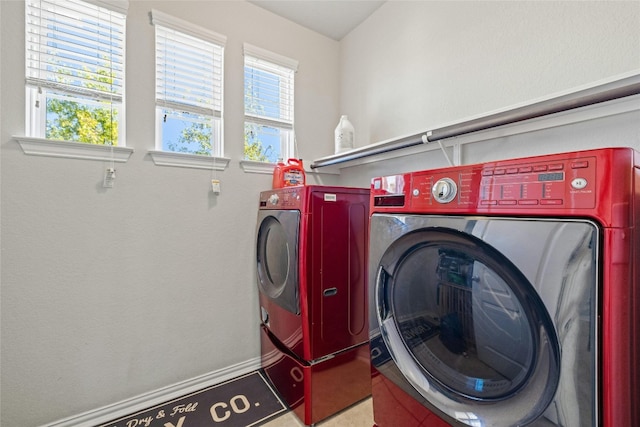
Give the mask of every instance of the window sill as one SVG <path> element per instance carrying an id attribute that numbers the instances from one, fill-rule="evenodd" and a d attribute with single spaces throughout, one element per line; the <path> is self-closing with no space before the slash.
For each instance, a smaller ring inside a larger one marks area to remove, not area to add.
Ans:
<path id="1" fill-rule="evenodd" d="M 150 150 L 149 153 L 156 166 L 166 166 L 190 168 L 200 169 L 219 170 L 221 171 L 227 168 L 230 161 L 230 158 L 218 157 L 214 157 L 190 154 L 154 150 Z"/>
<path id="2" fill-rule="evenodd" d="M 245 173 L 250 173 L 273 174 L 275 166 L 273 163 L 248 160 L 241 160 L 240 165 Z"/>
<path id="3" fill-rule="evenodd" d="M 127 162 L 134 150 L 132 148 L 112 146 L 90 144 L 57 140 L 50 140 L 39 138 L 20 136 L 12 136 L 20 145 L 24 153 L 28 155 L 91 160 L 112 161 L 122 163 Z"/>

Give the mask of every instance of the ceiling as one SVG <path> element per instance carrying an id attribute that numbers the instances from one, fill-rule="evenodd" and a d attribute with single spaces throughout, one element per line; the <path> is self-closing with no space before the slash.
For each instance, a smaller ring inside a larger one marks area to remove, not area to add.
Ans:
<path id="1" fill-rule="evenodd" d="M 338 41 L 361 23 L 385 2 L 385 0 L 248 0 L 253 4 L 314 31 Z"/>

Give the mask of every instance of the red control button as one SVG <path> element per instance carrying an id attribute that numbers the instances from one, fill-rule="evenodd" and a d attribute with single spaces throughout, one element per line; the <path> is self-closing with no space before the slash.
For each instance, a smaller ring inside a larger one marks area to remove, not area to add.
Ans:
<path id="1" fill-rule="evenodd" d="M 541 205 L 561 205 L 563 204 L 563 200 L 561 199 L 544 199 L 540 200 L 540 202 Z"/>
<path id="2" fill-rule="evenodd" d="M 506 169 L 495 169 L 494 172 L 495 175 L 504 175 L 506 171 L 504 170 Z"/>
<path id="3" fill-rule="evenodd" d="M 517 201 L 515 200 L 501 200 L 497 202 L 499 203 L 497 204 L 502 205 L 516 205 L 517 203 Z"/>
<path id="4" fill-rule="evenodd" d="M 507 168 L 506 171 L 507 174 L 517 174 L 518 172 L 518 168 L 514 167 L 515 168 Z"/>
<path id="5" fill-rule="evenodd" d="M 548 166 L 549 171 L 550 170 L 562 170 L 564 166 L 563 164 L 552 164 Z"/>
<path id="6" fill-rule="evenodd" d="M 534 172 L 539 172 L 546 171 L 548 169 L 546 165 L 536 165 L 538 166 L 534 166 L 533 169 Z"/>
<path id="7" fill-rule="evenodd" d="M 576 161 L 571 163 L 571 168 L 573 169 L 588 168 L 589 164 L 589 162 L 587 161 Z"/>
<path id="8" fill-rule="evenodd" d="M 528 173 L 532 172 L 533 168 L 530 166 L 526 166 L 528 167 L 520 167 L 519 169 L 519 173 Z"/>
<path id="9" fill-rule="evenodd" d="M 496 205 L 497 203 L 497 201 L 495 200 L 483 200 L 479 203 L 481 203 L 481 205 L 486 205 L 484 206 L 492 205 Z"/>
<path id="10" fill-rule="evenodd" d="M 518 200 L 518 204 L 521 205 L 538 205 L 539 201 L 535 199 L 524 199 L 522 200 Z"/>
<path id="11" fill-rule="evenodd" d="M 493 174 L 493 170 L 483 170 L 482 173 L 483 176 L 492 176 Z"/>

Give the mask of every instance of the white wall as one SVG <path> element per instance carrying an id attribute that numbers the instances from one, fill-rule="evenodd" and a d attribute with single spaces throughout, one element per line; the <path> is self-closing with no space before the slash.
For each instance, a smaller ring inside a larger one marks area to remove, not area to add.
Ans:
<path id="1" fill-rule="evenodd" d="M 384 4 L 366 21 L 341 41 L 341 113 L 348 115 L 356 130 L 356 145 L 360 146 L 436 128 L 449 123 L 542 97 L 640 68 L 640 1 L 611 2 L 555 1 L 551 2 L 503 1 L 389 1 Z"/>
<path id="2" fill-rule="evenodd" d="M 246 42 L 298 60 L 296 111 L 299 155 L 310 160 L 333 150 L 333 129 L 339 116 L 338 43 L 278 17 L 244 1 L 221 2 L 183 1 L 130 1 L 127 28 L 127 145 L 136 149 L 128 163 L 118 164 L 114 189 L 102 189 L 103 162 L 24 155 L 12 135 L 24 135 L 24 2 L 1 0 L 1 86 L 2 254 L 1 300 L 2 425 L 26 427 L 46 424 L 259 357 L 258 306 L 254 272 L 254 236 L 259 191 L 271 187 L 271 175 L 244 173 L 239 165 L 243 144 L 243 86 L 242 43 Z M 222 194 L 216 198 L 210 191 L 211 171 L 155 166 L 146 151 L 154 147 L 154 30 L 147 13 L 154 8 L 228 36 L 225 52 L 225 155 L 232 159 L 228 169 L 217 174 L 222 183 Z M 334 179 L 313 175 L 309 181 Z"/>

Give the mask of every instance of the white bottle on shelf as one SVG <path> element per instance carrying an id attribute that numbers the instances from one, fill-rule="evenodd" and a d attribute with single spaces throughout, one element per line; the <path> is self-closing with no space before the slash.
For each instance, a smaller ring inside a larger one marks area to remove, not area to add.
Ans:
<path id="1" fill-rule="evenodd" d="M 346 115 L 342 115 L 338 124 L 335 130 L 335 154 L 349 150 L 354 149 L 355 137 L 354 128 L 348 119 Z"/>

